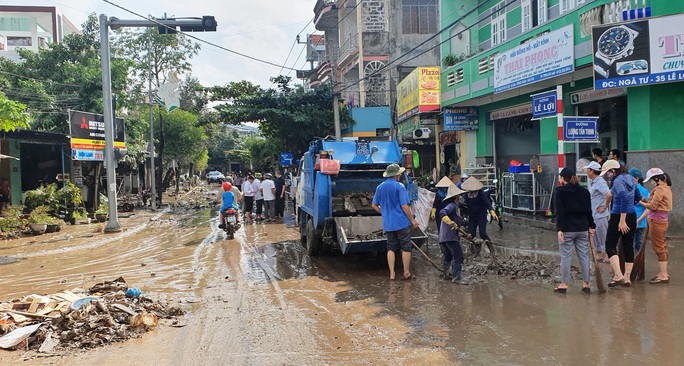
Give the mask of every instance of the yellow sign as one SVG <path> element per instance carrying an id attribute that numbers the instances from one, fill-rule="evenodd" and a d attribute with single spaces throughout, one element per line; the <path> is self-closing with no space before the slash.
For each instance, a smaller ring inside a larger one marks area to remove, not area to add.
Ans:
<path id="1" fill-rule="evenodd" d="M 399 122 L 413 115 L 423 112 L 437 111 L 440 107 L 440 67 L 435 66 L 433 67 L 419 67 L 414 70 L 403 80 L 397 85 L 397 113 Z"/>

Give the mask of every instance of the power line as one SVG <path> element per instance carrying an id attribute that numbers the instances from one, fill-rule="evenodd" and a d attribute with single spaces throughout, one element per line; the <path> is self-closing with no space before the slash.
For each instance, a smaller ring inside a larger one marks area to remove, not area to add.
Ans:
<path id="1" fill-rule="evenodd" d="M 151 22 L 174 31 L 187 37 L 195 40 L 209 45 L 233 54 L 265 64 L 277 67 L 282 67 L 285 69 L 289 69 L 294 70 L 294 69 L 287 67 L 282 66 L 273 62 L 268 61 L 261 59 L 236 51 L 227 48 L 206 40 L 200 38 L 185 32 L 179 31 L 172 27 L 166 25 L 156 20 L 142 15 L 117 4 L 116 4 L 109 0 L 102 0 L 102 1 L 111 5 L 124 11 Z"/>
<path id="2" fill-rule="evenodd" d="M 283 70 L 286 65 L 293 50 L 299 39 L 298 38 L 301 33 L 311 24 L 314 18 L 312 17 L 306 25 L 298 32 L 294 41 L 282 66 L 279 72 L 278 71 L 278 75 L 281 75 Z M 294 66 L 301 55 L 301 51 L 300 54 L 296 61 L 293 63 L 293 67 Z M 291 68 L 288 72 L 287 77 L 292 72 Z M 275 83 L 276 82 L 272 82 L 271 87 L 270 85 L 269 90 Z M 308 36 L 307 38 L 307 45 L 308 43 Z"/>
<path id="3" fill-rule="evenodd" d="M 0 73 L 9 75 L 30 80 L 42 82 L 48 82 L 59 85 L 74 87 L 81 87 L 80 85 L 70 84 L 61 83 L 47 79 L 38 79 L 13 73 L 1 70 L 0 69 Z"/>

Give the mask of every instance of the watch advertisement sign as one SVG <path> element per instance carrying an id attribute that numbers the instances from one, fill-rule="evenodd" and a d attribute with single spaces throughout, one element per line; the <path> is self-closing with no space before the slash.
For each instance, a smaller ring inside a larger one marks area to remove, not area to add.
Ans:
<path id="1" fill-rule="evenodd" d="M 532 95 L 532 115 L 533 119 L 539 119 L 544 117 L 555 116 L 557 113 L 557 95 L 556 91 L 550 91 L 548 92 Z"/>
<path id="2" fill-rule="evenodd" d="M 582 117 L 568 116 L 563 118 L 563 136 L 565 142 L 591 142 L 598 141 L 598 117 Z"/>
<path id="3" fill-rule="evenodd" d="M 444 108 L 443 115 L 444 113 L 444 131 L 457 131 L 461 130 L 465 131 L 472 130 L 477 130 L 479 126 L 479 115 L 477 107 L 461 107 L 459 108 Z"/>
<path id="4" fill-rule="evenodd" d="M 97 161 L 102 161 L 105 144 L 105 124 L 103 115 L 77 111 L 68 110 L 71 141 L 72 155 L 72 159 L 76 160 Z M 123 119 L 119 118 L 114 118 L 114 148 L 125 149 L 125 124 Z"/>
<path id="5" fill-rule="evenodd" d="M 684 23 L 684 15 L 676 15 L 627 23 L 606 25 L 592 28 L 592 37 L 594 60 L 594 86 L 595 90 L 627 87 L 680 81 L 684 81 L 684 54 L 682 50 L 684 43 L 684 36 L 680 26 Z"/>
<path id="6" fill-rule="evenodd" d="M 508 90 L 565 74 L 570 73 L 574 70 L 574 43 L 573 24 L 535 38 L 515 48 L 502 52 L 495 57 L 494 64 L 494 93 L 500 93 Z"/>

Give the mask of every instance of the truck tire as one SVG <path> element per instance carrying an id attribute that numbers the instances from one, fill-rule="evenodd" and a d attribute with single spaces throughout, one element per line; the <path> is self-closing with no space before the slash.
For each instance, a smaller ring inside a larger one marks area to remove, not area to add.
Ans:
<path id="1" fill-rule="evenodd" d="M 301 217 L 298 217 L 298 227 L 300 234 L 300 242 L 302 246 L 306 247 L 307 239 L 307 234 L 308 228 L 306 224 L 307 222 L 306 218 L 309 216 L 300 212 Z"/>
<path id="2" fill-rule="evenodd" d="M 321 241 L 321 237 L 316 231 L 313 225 L 312 219 L 308 219 L 307 224 L 306 247 L 309 256 L 317 256 L 319 253 Z"/>

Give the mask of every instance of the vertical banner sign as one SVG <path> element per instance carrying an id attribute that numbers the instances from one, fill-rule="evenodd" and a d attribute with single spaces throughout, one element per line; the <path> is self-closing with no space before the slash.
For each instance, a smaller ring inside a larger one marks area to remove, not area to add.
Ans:
<path id="1" fill-rule="evenodd" d="M 592 28 L 594 79 L 594 86 L 596 90 L 684 81 L 684 33 L 681 28 L 684 23 L 684 14 L 676 15 L 614 25 L 599 26 Z"/>
<path id="2" fill-rule="evenodd" d="M 555 77 L 559 75 L 570 73 L 574 70 L 574 41 L 573 26 L 572 24 L 533 39 L 519 46 L 500 53 L 494 58 L 494 93 L 500 93 L 515 88 Z"/>
<path id="3" fill-rule="evenodd" d="M 598 141 L 598 117 L 581 117 L 567 116 L 563 118 L 563 133 L 565 142 L 594 142 Z"/>
<path id="4" fill-rule="evenodd" d="M 533 119 L 539 119 L 545 117 L 555 116 L 557 113 L 557 101 L 556 90 L 548 92 L 532 95 L 532 113 Z"/>
<path id="5" fill-rule="evenodd" d="M 444 131 L 474 130 L 478 130 L 479 122 L 479 115 L 477 107 L 463 107 L 459 108 L 445 108 L 443 112 L 444 116 Z"/>
<path id="6" fill-rule="evenodd" d="M 104 161 L 105 135 L 105 124 L 103 115 L 69 110 L 69 123 L 71 139 L 72 157 L 73 160 L 99 161 Z M 114 123 L 114 148 L 125 149 L 125 124 L 123 119 L 119 118 L 115 118 Z"/>

